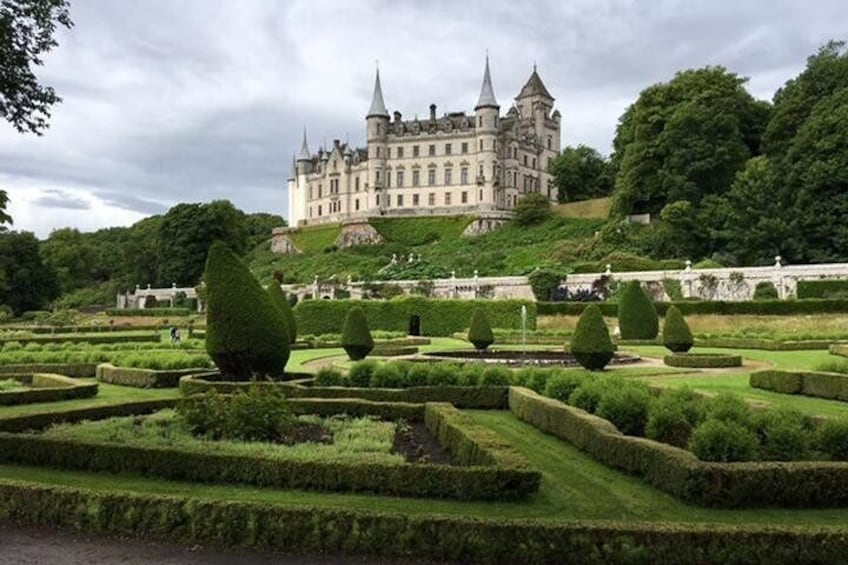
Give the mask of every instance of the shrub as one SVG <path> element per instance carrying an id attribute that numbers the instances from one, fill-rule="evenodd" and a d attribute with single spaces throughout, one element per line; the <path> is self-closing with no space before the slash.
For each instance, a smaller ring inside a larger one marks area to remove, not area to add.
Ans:
<path id="1" fill-rule="evenodd" d="M 399 388 L 405 386 L 405 372 L 400 363 L 384 363 L 377 366 L 372 375 L 369 386 L 375 388 Z"/>
<path id="2" fill-rule="evenodd" d="M 611 387 L 603 391 L 600 399 L 596 408 L 596 415 L 610 421 L 623 433 L 627 435 L 640 436 L 645 436 L 645 427 L 648 417 L 649 409 L 653 399 L 648 389 L 643 385 L 634 382 L 622 387 Z"/>
<path id="3" fill-rule="evenodd" d="M 645 428 L 645 435 L 650 439 L 683 448 L 688 445 L 693 426 L 687 417 L 684 407 L 670 403 L 657 401 L 650 408 Z"/>
<path id="4" fill-rule="evenodd" d="M 690 440 L 689 448 L 700 460 L 718 462 L 749 461 L 756 459 L 758 448 L 758 441 L 756 436 L 753 432 L 736 422 L 729 420 L 708 419 L 695 429 Z"/>
<path id="5" fill-rule="evenodd" d="M 548 301 L 552 300 L 553 293 L 560 285 L 566 277 L 566 275 L 556 270 L 543 268 L 534 270 L 528 277 L 528 281 L 535 297 L 538 301 Z"/>
<path id="6" fill-rule="evenodd" d="M 753 295 L 753 300 L 757 301 L 770 300 L 777 300 L 779 296 L 776 288 L 772 282 L 763 281 L 756 285 Z"/>
<path id="7" fill-rule="evenodd" d="M 487 316 L 483 310 L 477 308 L 473 314 L 470 323 L 470 327 L 468 333 L 468 341 L 471 342 L 478 351 L 484 350 L 495 341 Z"/>
<path id="8" fill-rule="evenodd" d="M 572 392 L 568 400 L 569 404 L 591 413 L 595 412 L 600 401 L 606 391 L 619 387 L 624 386 L 624 382 L 619 377 L 608 377 L 606 378 L 588 378 Z"/>
<path id="9" fill-rule="evenodd" d="M 541 193 L 531 192 L 520 199 L 516 205 L 515 210 L 514 221 L 521 226 L 527 226 L 543 222 L 549 218 L 552 214 L 551 204 L 547 197 Z"/>
<path id="10" fill-rule="evenodd" d="M 657 313 L 649 297 L 638 281 L 630 281 L 626 286 L 620 301 L 618 309 L 618 319 L 622 339 L 655 339 L 659 331 L 659 325 Z"/>
<path id="11" fill-rule="evenodd" d="M 754 428 L 759 436 L 763 459 L 783 461 L 802 460 L 806 459 L 813 440 L 812 427 L 798 411 L 780 408 L 761 411 L 754 416 Z"/>
<path id="12" fill-rule="evenodd" d="M 706 404 L 705 416 L 709 419 L 731 422 L 744 426 L 749 426 L 751 423 L 751 409 L 744 399 L 737 395 L 729 393 L 722 393 L 708 400 Z"/>
<path id="13" fill-rule="evenodd" d="M 571 394 L 581 385 L 586 381 L 586 374 L 578 371 L 561 371 L 551 377 L 546 383 L 544 389 L 544 395 L 562 402 L 567 402 Z"/>
<path id="14" fill-rule="evenodd" d="M 511 373 L 510 369 L 503 367 L 486 367 L 482 373 L 480 384 L 484 386 L 509 386 L 511 379 Z"/>
<path id="15" fill-rule="evenodd" d="M 340 386 L 344 384 L 344 378 L 339 370 L 328 367 L 323 367 L 316 374 L 314 382 L 316 386 L 326 387 L 327 386 Z"/>
<path id="16" fill-rule="evenodd" d="M 676 306 L 671 306 L 667 311 L 664 319 L 663 328 L 663 345 L 672 352 L 679 353 L 685 353 L 693 346 L 694 340 L 690 329 L 679 310 Z"/>
<path id="17" fill-rule="evenodd" d="M 430 369 L 430 365 L 426 363 L 413 363 L 410 367 L 407 373 L 407 382 L 408 386 L 413 387 L 424 386 L 428 383 L 431 370 Z"/>
<path id="18" fill-rule="evenodd" d="M 613 357 L 614 347 L 610 338 L 609 333 L 600 311 L 597 305 L 591 304 L 584 310 L 579 319 L 571 343 L 571 353 L 582 366 L 589 370 L 602 370 Z"/>
<path id="19" fill-rule="evenodd" d="M 289 343 L 295 343 L 297 336 L 297 324 L 290 304 L 285 294 L 276 281 L 272 281 L 269 285 L 267 291 L 273 303 L 280 311 L 285 321 L 288 332 Z"/>
<path id="20" fill-rule="evenodd" d="M 816 439 L 816 443 L 818 448 L 830 456 L 834 460 L 844 461 L 848 460 L 848 419 L 830 419 L 819 427 Z"/>
<path id="21" fill-rule="evenodd" d="M 344 324 L 341 341 L 341 345 L 348 355 L 350 359 L 354 361 L 364 359 L 370 353 L 374 346 L 373 342 L 365 315 L 361 308 L 357 307 L 353 307 L 349 311 Z"/>
<path id="22" fill-rule="evenodd" d="M 272 304 L 271 299 L 247 268 L 227 245 L 221 242 L 214 242 L 210 248 L 204 277 L 208 290 L 207 313 L 206 349 L 224 375 L 231 379 L 246 380 L 257 374 L 282 375 L 290 353 L 287 326 L 280 311 Z"/>
<path id="23" fill-rule="evenodd" d="M 450 386 L 459 384 L 459 376 L 461 372 L 461 367 L 453 363 L 440 363 L 431 365 L 427 384 L 431 386 Z"/>
<path id="24" fill-rule="evenodd" d="M 544 391 L 548 378 L 549 372 L 542 369 L 534 367 L 520 369 L 513 374 L 513 380 L 516 385 L 524 386 L 540 394 Z"/>
<path id="25" fill-rule="evenodd" d="M 355 362 L 349 369 L 348 378 L 351 386 L 364 388 L 369 386 L 372 376 L 378 365 L 377 361 L 367 360 Z"/>
<path id="26" fill-rule="evenodd" d="M 481 384 L 483 378 L 483 374 L 486 368 L 483 364 L 477 363 L 467 363 L 461 367 L 461 371 L 459 377 L 459 384 L 463 386 L 477 386 Z"/>

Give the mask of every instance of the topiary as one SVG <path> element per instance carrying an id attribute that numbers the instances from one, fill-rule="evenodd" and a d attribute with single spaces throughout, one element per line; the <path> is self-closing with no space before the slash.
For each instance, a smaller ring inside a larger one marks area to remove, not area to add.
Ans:
<path id="1" fill-rule="evenodd" d="M 570 346 L 571 352 L 580 365 L 589 370 L 602 370 L 609 362 L 613 358 L 614 348 L 598 305 L 592 304 L 585 308 L 578 321 Z"/>
<path id="2" fill-rule="evenodd" d="M 618 320 L 622 339 L 655 339 L 659 332 L 659 323 L 657 314 L 653 304 L 647 294 L 638 281 L 630 281 L 626 286 L 620 300 L 618 308 Z"/>
<path id="3" fill-rule="evenodd" d="M 736 422 L 708 419 L 694 430 L 689 445 L 690 450 L 701 460 L 719 462 L 750 461 L 757 459 L 758 443 L 756 435 L 750 430 Z"/>
<path id="4" fill-rule="evenodd" d="M 690 329 L 677 306 L 672 305 L 668 309 L 664 319 L 662 337 L 664 346 L 671 351 L 677 353 L 684 353 L 690 350 L 694 343 L 694 340 Z"/>
<path id="5" fill-rule="evenodd" d="M 478 308 L 474 312 L 471 319 L 470 326 L 467 336 L 469 342 L 471 342 L 478 351 L 484 350 L 495 341 L 492 330 L 486 314 L 482 309 Z"/>
<path id="6" fill-rule="evenodd" d="M 248 380 L 257 375 L 282 375 L 290 354 L 288 329 L 282 314 L 248 269 L 227 245 L 219 241 L 212 244 L 208 254 L 204 278 L 208 290 L 207 309 L 206 349 L 224 376 L 232 380 Z"/>
<path id="7" fill-rule="evenodd" d="M 362 309 L 358 307 L 354 307 L 349 310 L 344 324 L 341 341 L 341 345 L 348 355 L 350 359 L 354 361 L 364 359 L 373 349 L 374 343 L 370 333 L 365 315 Z"/>
<path id="8" fill-rule="evenodd" d="M 297 335 L 297 326 L 293 311 L 288 299 L 276 281 L 272 281 L 268 288 L 268 293 L 276 307 L 280 310 L 286 322 L 289 336 L 289 343 L 295 343 Z"/>

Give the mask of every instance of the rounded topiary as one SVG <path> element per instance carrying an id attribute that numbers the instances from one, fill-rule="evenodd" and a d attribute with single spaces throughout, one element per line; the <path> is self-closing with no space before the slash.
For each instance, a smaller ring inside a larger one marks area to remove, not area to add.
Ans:
<path id="1" fill-rule="evenodd" d="M 208 290 L 207 309 L 206 349 L 224 376 L 234 380 L 248 380 L 258 375 L 278 376 L 283 374 L 290 352 L 288 329 L 282 314 L 244 264 L 227 245 L 221 242 L 214 242 L 209 250 L 204 278 Z"/>
<path id="2" fill-rule="evenodd" d="M 671 351 L 677 353 L 685 353 L 693 346 L 694 340 L 690 329 L 677 306 L 671 306 L 667 311 L 664 319 L 662 336 L 664 346 Z"/>
<path id="3" fill-rule="evenodd" d="M 471 319 L 469 331 L 467 335 L 468 341 L 472 343 L 477 350 L 481 351 L 485 349 L 494 342 L 494 338 L 490 324 L 484 311 L 478 308 L 474 312 Z"/>
<path id="4" fill-rule="evenodd" d="M 341 345 L 348 355 L 350 359 L 355 361 L 363 359 L 371 352 L 374 347 L 374 342 L 371 335 L 364 312 L 360 307 L 354 307 L 349 310 L 344 324 L 341 341 Z"/>
<path id="5" fill-rule="evenodd" d="M 578 320 L 571 344 L 571 352 L 580 365 L 589 370 L 602 370 L 613 357 L 614 349 L 609 333 L 598 305 L 593 304 L 586 307 Z"/>
<path id="6" fill-rule="evenodd" d="M 289 343 L 295 343 L 297 335 L 297 324 L 290 304 L 285 294 L 282 290 L 278 283 L 274 279 L 268 287 L 268 293 L 276 307 L 280 310 L 287 325 L 289 339 Z"/>
<path id="7" fill-rule="evenodd" d="M 626 286 L 621 297 L 618 308 L 618 316 L 620 331 L 622 339 L 655 339 L 659 332 L 659 322 L 655 308 L 649 297 L 638 281 L 630 281 Z"/>

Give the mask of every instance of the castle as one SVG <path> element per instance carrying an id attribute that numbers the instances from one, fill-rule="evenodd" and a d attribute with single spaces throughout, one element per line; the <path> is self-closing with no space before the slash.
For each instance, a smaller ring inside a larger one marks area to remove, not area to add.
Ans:
<path id="1" fill-rule="evenodd" d="M 317 155 L 310 152 L 305 131 L 301 151 L 294 161 L 288 184 L 289 225 L 293 227 L 366 218 L 381 215 L 440 215 L 508 213 L 522 196 L 531 192 L 540 192 L 555 201 L 556 192 L 547 169 L 549 161 L 560 153 L 561 113 L 553 108 L 554 99 L 547 90 L 535 68 L 505 116 L 500 116 L 500 107 L 494 94 L 487 57 L 480 96 L 472 114 L 454 111 L 437 118 L 435 104 L 430 106 L 429 119 L 404 120 L 397 111 L 390 117 L 384 102 L 378 69 L 372 99 L 366 118 L 367 147 L 363 149 L 335 140 L 331 149 L 319 148 Z"/>

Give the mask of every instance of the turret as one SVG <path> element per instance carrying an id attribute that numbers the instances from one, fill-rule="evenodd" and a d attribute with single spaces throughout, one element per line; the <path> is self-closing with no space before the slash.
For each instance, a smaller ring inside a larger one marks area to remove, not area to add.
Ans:
<path id="1" fill-rule="evenodd" d="M 557 110 L 552 113 L 554 100 L 542 81 L 534 64 L 533 69 L 530 77 L 515 99 L 522 121 L 529 120 L 538 143 L 537 171 L 536 175 L 539 180 L 538 190 L 552 199 L 556 197 L 551 186 L 551 177 L 547 170 L 548 163 L 558 155 L 560 147 L 560 130 L 561 116 Z"/>
<path id="2" fill-rule="evenodd" d="M 302 144 L 300 152 L 295 163 L 297 175 L 304 175 L 310 173 L 312 158 L 308 146 L 306 129 L 304 126 Z"/>
<path id="3" fill-rule="evenodd" d="M 487 54 L 480 96 L 474 110 L 476 121 L 475 127 L 477 160 L 477 168 L 475 175 L 478 186 L 476 193 L 478 204 L 484 207 L 495 207 L 495 188 L 498 184 L 497 140 L 499 112 L 499 106 L 495 97 L 491 80 L 488 58 Z"/>
<path id="4" fill-rule="evenodd" d="M 375 198 L 379 197 L 379 204 L 381 209 L 385 207 L 385 200 L 382 189 L 386 184 L 386 162 L 388 154 L 388 143 L 389 115 L 384 103 L 378 69 L 376 75 L 371 104 L 366 118 L 367 124 L 367 139 L 369 166 L 369 185 L 377 191 Z"/>

